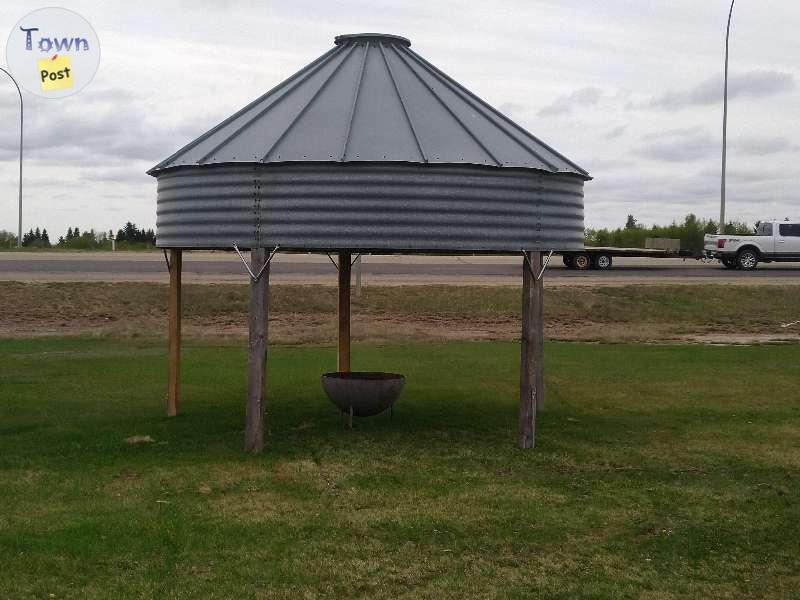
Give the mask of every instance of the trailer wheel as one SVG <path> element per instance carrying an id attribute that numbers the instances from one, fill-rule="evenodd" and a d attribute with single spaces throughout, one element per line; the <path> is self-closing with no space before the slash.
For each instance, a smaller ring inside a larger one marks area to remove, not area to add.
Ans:
<path id="1" fill-rule="evenodd" d="M 568 268 L 574 268 L 574 256 L 569 254 L 565 254 L 562 258 L 563 264 Z"/>
<path id="2" fill-rule="evenodd" d="M 591 268 L 592 262 L 588 254 L 584 253 L 576 253 L 573 257 L 574 268 L 578 270 L 587 270 Z"/>
<path id="3" fill-rule="evenodd" d="M 592 264 L 593 268 L 600 270 L 605 270 L 609 269 L 612 265 L 613 260 L 611 255 L 605 254 L 599 254 L 592 257 Z"/>
<path id="4" fill-rule="evenodd" d="M 736 269 L 739 267 L 737 259 L 733 257 L 725 257 L 720 259 L 721 263 L 728 269 Z"/>
<path id="5" fill-rule="evenodd" d="M 759 256 L 756 250 L 752 248 L 745 248 L 738 253 L 737 258 L 738 266 L 743 270 L 751 270 L 755 269 L 759 261 Z"/>

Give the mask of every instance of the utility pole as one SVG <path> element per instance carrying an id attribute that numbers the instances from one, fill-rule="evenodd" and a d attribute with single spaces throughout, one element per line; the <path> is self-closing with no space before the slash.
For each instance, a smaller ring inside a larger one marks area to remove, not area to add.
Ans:
<path id="1" fill-rule="evenodd" d="M 728 83 L 729 43 L 732 14 L 735 0 L 731 1 L 727 25 L 725 47 L 724 88 L 723 111 L 722 151 L 721 186 L 720 209 L 720 219 L 718 229 L 718 235 L 724 235 L 725 218 L 726 186 L 727 123 L 728 101 Z"/>
<path id="2" fill-rule="evenodd" d="M 17 248 L 21 247 L 22 243 L 22 191 L 23 181 L 22 177 L 23 161 L 23 98 L 20 87 L 10 72 L 0 66 L 0 71 L 4 72 L 9 77 L 16 87 L 19 96 L 20 108 L 20 133 L 19 156 L 19 179 L 18 202 L 18 227 Z"/>

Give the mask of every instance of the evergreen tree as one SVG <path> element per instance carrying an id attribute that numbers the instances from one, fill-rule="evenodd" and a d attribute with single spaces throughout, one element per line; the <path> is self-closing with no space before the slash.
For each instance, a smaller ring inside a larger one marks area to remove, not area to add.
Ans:
<path id="1" fill-rule="evenodd" d="M 138 230 L 134 224 L 129 221 L 124 225 L 124 239 L 129 242 L 134 242 L 138 241 Z"/>

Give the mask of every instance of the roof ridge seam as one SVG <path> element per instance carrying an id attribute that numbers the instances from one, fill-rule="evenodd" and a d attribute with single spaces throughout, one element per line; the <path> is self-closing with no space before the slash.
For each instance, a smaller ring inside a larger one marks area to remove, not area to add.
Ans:
<path id="1" fill-rule="evenodd" d="M 351 46 L 344 57 L 328 76 L 308 101 L 292 120 L 283 132 L 273 143 L 267 150 L 259 161 L 264 163 L 269 155 L 286 136 L 302 116 L 314 102 L 333 77 L 348 59 L 352 53 L 355 46 Z"/>
<path id="2" fill-rule="evenodd" d="M 407 120 L 423 161 L 427 163 L 429 162 L 418 134 L 399 87 L 390 64 L 389 64 L 383 44 L 379 42 L 379 48 L 397 96 Z"/>
<path id="3" fill-rule="evenodd" d="M 547 160 L 535 150 L 527 143 L 511 133 L 506 128 L 502 123 L 498 124 L 490 119 L 488 114 L 500 114 L 499 111 L 495 111 L 488 105 L 485 102 L 477 103 L 470 97 L 473 94 L 466 95 L 462 93 L 460 84 L 453 86 L 454 92 L 467 102 L 472 108 L 476 110 L 486 119 L 496 126 L 506 135 L 523 148 L 529 152 L 544 165 L 553 171 L 558 171 L 558 166 Z M 408 52 L 412 57 L 423 66 L 427 66 L 432 73 L 438 80 L 446 83 L 457 84 L 457 82 L 442 72 L 437 69 L 431 64 L 414 52 Z"/>
<path id="4" fill-rule="evenodd" d="M 324 67 L 327 61 L 316 64 L 313 69 L 306 71 L 303 77 L 295 80 L 294 85 L 289 91 L 275 100 L 267 106 L 259 111 L 250 119 L 244 123 L 200 158 L 197 164 L 202 164 L 233 139 L 241 133 L 254 122 L 259 119 L 288 96 L 291 91 L 295 89 Z M 341 51 L 341 47 L 336 47 L 336 51 Z M 329 59 L 334 57 L 338 52 L 331 55 Z"/>
<path id="5" fill-rule="evenodd" d="M 344 161 L 350 137 L 352 124 L 357 106 L 360 91 L 364 74 L 368 51 L 370 46 L 370 42 L 366 41 L 355 89 L 344 138 L 344 140 L 340 156 L 340 161 Z"/>
<path id="6" fill-rule="evenodd" d="M 551 152 L 584 175 L 589 176 L 587 171 L 524 128 L 493 107 L 460 84 L 451 77 L 412 50 L 407 49 L 408 53 L 416 57 L 434 72 L 440 75 L 464 93 L 474 100 L 499 117 L 509 125 L 528 136 L 539 144 L 544 148 Z"/>
<path id="7" fill-rule="evenodd" d="M 462 128 L 496 164 L 496 166 L 502 166 L 502 163 L 470 129 L 466 125 L 433 89 L 428 86 L 419 74 L 408 64 L 407 60 L 401 55 L 408 49 L 406 48 L 399 50 L 392 45 L 392 48 L 401 58 L 409 69 L 422 84 L 424 88 L 428 90 Z"/>

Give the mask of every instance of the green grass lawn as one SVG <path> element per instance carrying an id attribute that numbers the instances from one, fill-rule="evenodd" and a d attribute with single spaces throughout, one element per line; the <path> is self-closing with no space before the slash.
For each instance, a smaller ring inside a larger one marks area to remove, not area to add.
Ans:
<path id="1" fill-rule="evenodd" d="M 245 348 L 221 344 L 185 347 L 182 416 L 163 418 L 166 366 L 163 342 L 71 339 L 3 340 L 0 346 L 0 598 L 687 598 L 798 597 L 800 573 L 800 346 L 721 347 L 549 344 L 546 351 L 547 410 L 540 414 L 535 452 L 515 448 L 519 347 L 508 342 L 355 348 L 353 367 L 404 372 L 409 380 L 392 421 L 385 415 L 357 421 L 353 431 L 343 431 L 319 384 L 319 374 L 335 367 L 333 348 L 276 347 L 269 358 L 268 450 L 258 458 L 242 453 Z M 130 446 L 124 438 L 149 434 L 155 443 Z"/>

